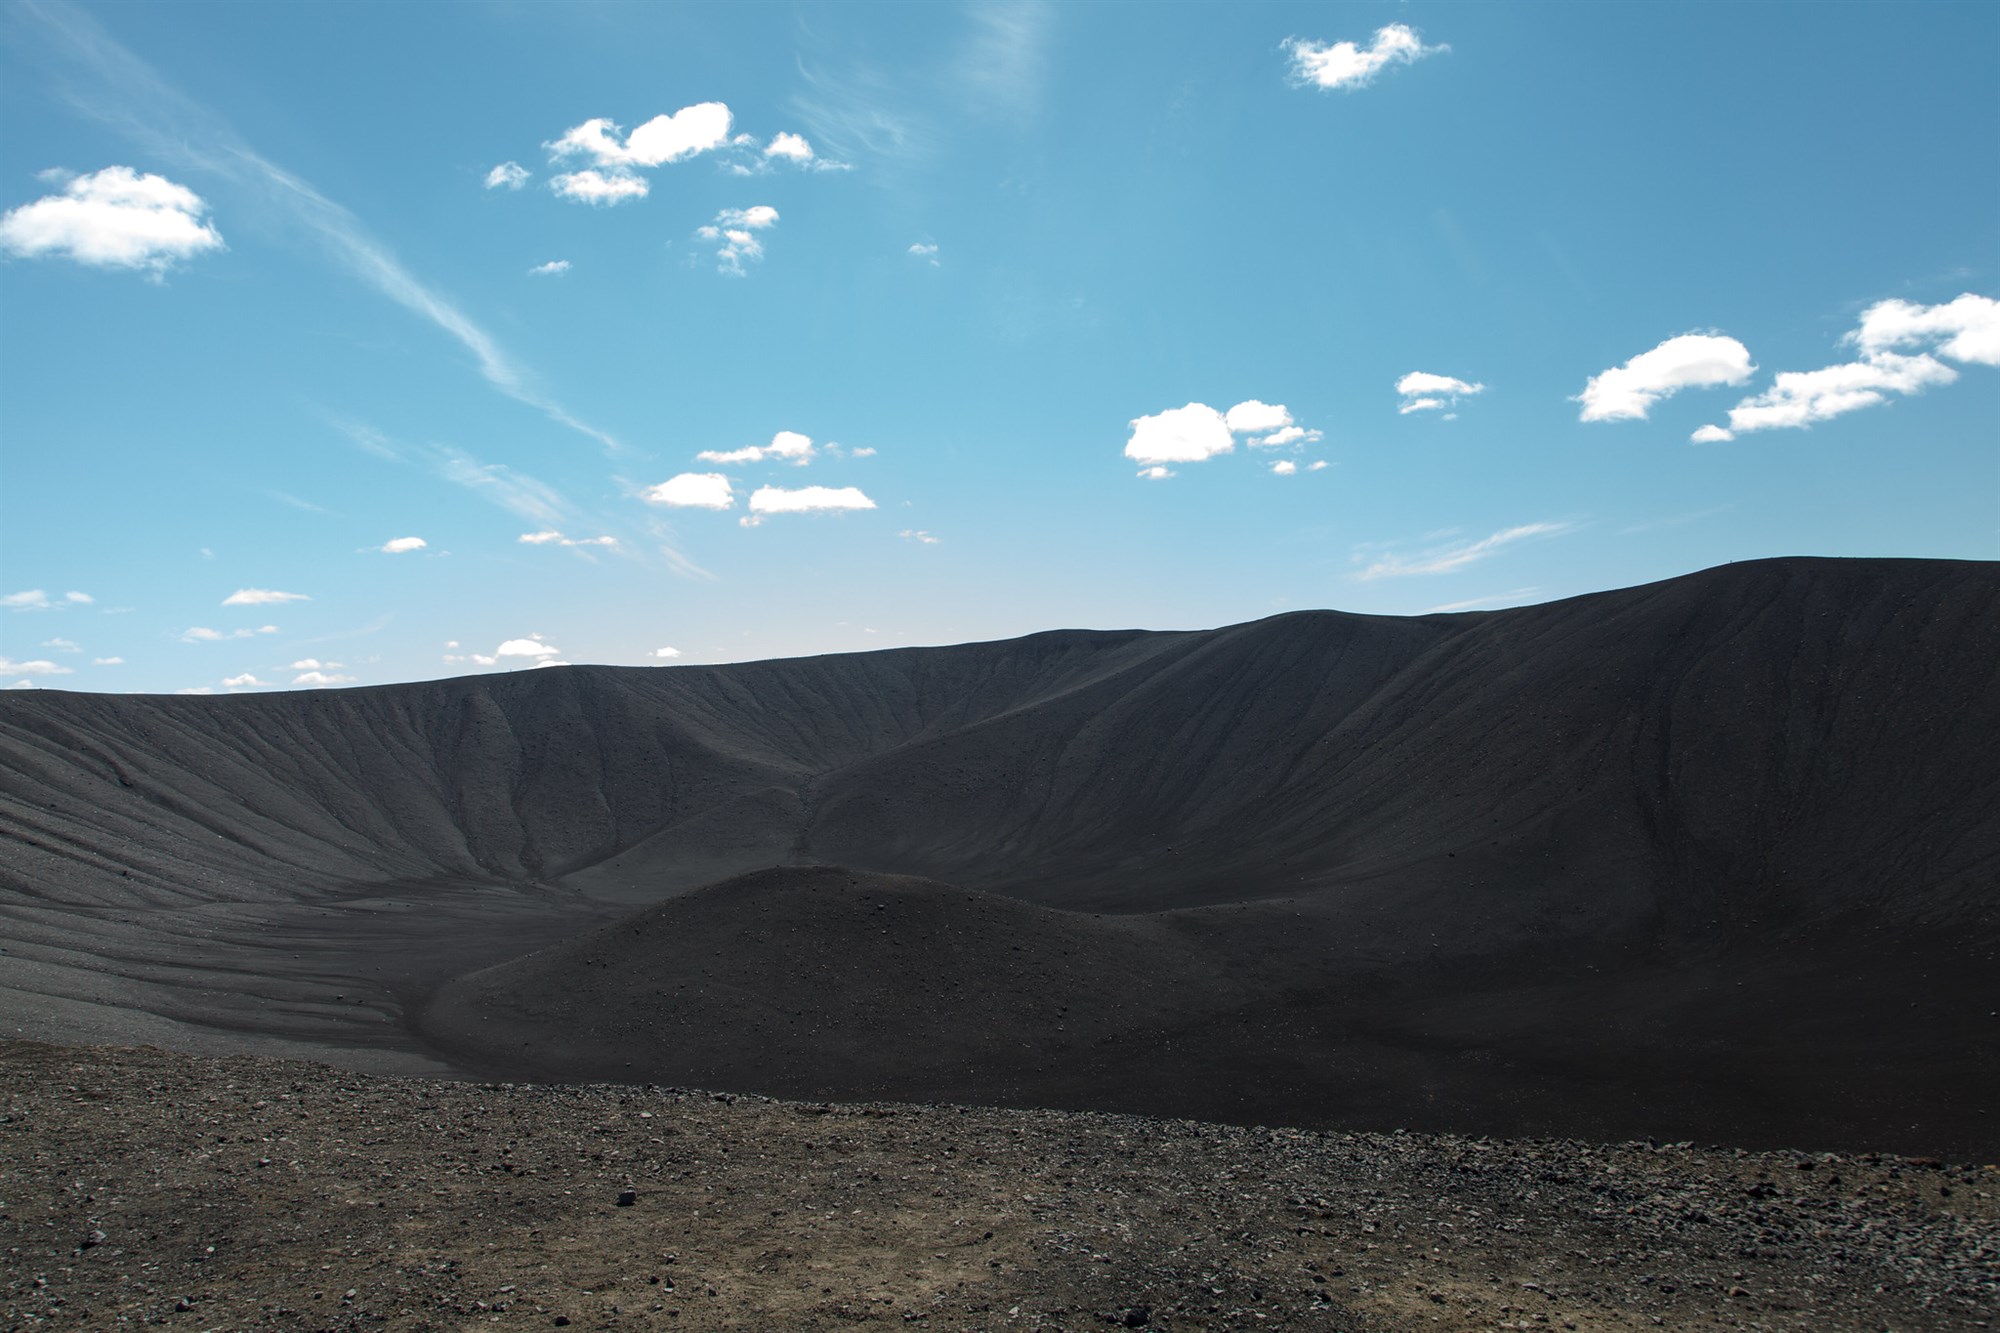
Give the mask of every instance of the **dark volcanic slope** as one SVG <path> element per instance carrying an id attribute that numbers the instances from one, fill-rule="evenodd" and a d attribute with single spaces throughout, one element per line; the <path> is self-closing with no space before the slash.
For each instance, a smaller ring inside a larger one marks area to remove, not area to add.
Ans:
<path id="1" fill-rule="evenodd" d="M 13 693 L 0 703 L 0 977 L 35 1036 L 157 1035 L 189 1045 L 219 1025 L 308 1045 L 422 1052 L 401 1023 L 439 981 L 731 875 L 774 865 L 851 867 L 852 891 L 806 876 L 754 877 L 667 902 L 601 938 L 658 942 L 591 975 L 561 950 L 471 978 L 445 993 L 431 1035 L 488 1067 L 572 1074 L 641 1066 L 769 1090 L 1112 1106 L 1338 1123 L 1387 1116 L 1444 1127 L 1878 1136 L 1992 1145 L 2000 1101 L 1992 973 L 1999 936 L 2000 565 L 1940 562 L 1788 560 L 1733 566 L 1650 586 L 1493 614 L 1391 619 L 1308 612 L 1205 633 L 1050 633 L 1010 642 L 707 668 L 572 668 L 397 687 L 208 700 Z M 818 992 L 828 1011 L 884 1014 L 888 1038 L 843 1054 L 787 1028 L 808 992 L 781 985 L 814 942 L 851 959 Z M 870 951 L 865 895 L 891 896 L 957 940 L 951 962 Z M 600 1035 L 576 1043 L 582 999 L 557 1013 L 567 968 L 582 976 Z M 697 939 L 734 996 L 695 987 Z M 1053 1028 L 1045 991 L 1077 1017 Z"/>

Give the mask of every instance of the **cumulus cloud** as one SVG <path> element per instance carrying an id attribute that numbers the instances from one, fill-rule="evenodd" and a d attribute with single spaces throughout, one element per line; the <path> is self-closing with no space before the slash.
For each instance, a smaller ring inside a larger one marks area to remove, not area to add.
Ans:
<path id="1" fill-rule="evenodd" d="M 917 242 L 911 244 L 907 249 L 907 254 L 926 260 L 930 266 L 936 267 L 940 266 L 939 253 L 939 246 L 934 243 Z"/>
<path id="2" fill-rule="evenodd" d="M 79 591 L 69 591 L 64 594 L 65 603 L 87 605 L 94 604 L 95 599 L 90 595 Z"/>
<path id="3" fill-rule="evenodd" d="M 247 672 L 242 674 L 224 679 L 221 683 L 225 688 L 236 689 L 259 687 L 269 687 L 272 683 L 261 681 L 252 673 Z"/>
<path id="4" fill-rule="evenodd" d="M 214 689 L 206 686 L 198 686 L 196 687 L 188 687 L 175 690 L 174 694 L 178 696 L 206 696 L 214 694 Z"/>
<path id="5" fill-rule="evenodd" d="M 1322 459 L 1311 462 L 1305 470 L 1309 472 L 1314 472 L 1326 469 L 1329 465 L 1327 461 Z"/>
<path id="6" fill-rule="evenodd" d="M 1959 373 L 1927 353 L 1911 356 L 1880 352 L 1866 360 L 1836 365 L 1809 372 L 1782 372 L 1775 376 L 1772 388 L 1743 401 L 1728 412 L 1730 433 L 1780 428 L 1798 428 L 1884 402 L 1889 394 L 1916 394 L 1931 386 L 1955 382 Z"/>
<path id="7" fill-rule="evenodd" d="M 484 178 L 485 189 L 502 188 L 519 191 L 531 177 L 531 173 L 519 164 L 511 160 L 493 167 Z"/>
<path id="8" fill-rule="evenodd" d="M 304 658 L 290 664 L 290 670 L 312 670 L 319 669 L 323 666 L 335 666 L 339 664 L 327 664 L 313 658 Z"/>
<path id="9" fill-rule="evenodd" d="M 222 601 L 224 606 L 273 604 L 309 600 L 308 595 L 266 589 L 244 588 L 234 592 Z"/>
<path id="10" fill-rule="evenodd" d="M 897 534 L 902 538 L 921 544 L 939 544 L 940 539 L 925 530 L 906 529 Z"/>
<path id="11" fill-rule="evenodd" d="M 732 117 L 726 103 L 704 102 L 651 118 L 620 139 L 620 127 L 607 118 L 594 118 L 574 127 L 545 146 L 554 160 L 583 155 L 599 166 L 628 168 L 651 167 L 682 160 L 720 147 L 729 141 Z"/>
<path id="12" fill-rule="evenodd" d="M 627 200 L 647 197 L 651 187 L 645 178 L 625 172 L 601 172 L 594 169 L 561 174 L 551 178 L 549 188 L 559 196 L 577 202 L 608 207 Z"/>
<path id="13" fill-rule="evenodd" d="M 560 656 L 561 650 L 544 641 L 539 634 L 505 641 L 498 646 L 493 655 L 497 658 L 515 657 L 533 659 L 552 659 Z"/>
<path id="14" fill-rule="evenodd" d="M 531 268 L 527 271 L 530 276 L 559 276 L 568 272 L 572 266 L 570 261 L 563 259 L 549 261 Z"/>
<path id="15" fill-rule="evenodd" d="M 1325 90 L 1364 87 L 1389 65 L 1411 63 L 1426 56 L 1450 50 L 1447 45 L 1425 45 L 1411 27 L 1397 22 L 1378 29 L 1365 49 L 1353 41 L 1325 43 L 1290 37 L 1282 46 L 1291 58 L 1291 75 L 1295 81 Z"/>
<path id="16" fill-rule="evenodd" d="M 763 156 L 768 159 L 781 159 L 802 166 L 812 165 L 815 160 L 815 154 L 810 144 L 803 136 L 789 132 L 781 132 L 775 135 L 763 151 Z"/>
<path id="17" fill-rule="evenodd" d="M 725 209 L 718 213 L 714 222 L 696 230 L 697 238 L 717 243 L 718 272 L 731 276 L 745 276 L 744 261 L 762 260 L 763 246 L 756 233 L 776 225 L 780 219 L 777 209 L 768 205 L 756 205 L 746 209 Z"/>
<path id="18" fill-rule="evenodd" d="M 43 642 L 40 646 L 64 652 L 76 653 L 81 651 L 80 645 L 73 641 L 58 637 Z"/>
<path id="19" fill-rule="evenodd" d="M 1662 344 L 1590 379 L 1581 393 L 1571 400 L 1582 403 L 1581 421 L 1644 420 L 1655 403 L 1684 389 L 1745 384 L 1756 369 L 1745 346 L 1736 339 L 1718 334 L 1685 334 L 1665 340 Z"/>
<path id="20" fill-rule="evenodd" d="M 1222 412 L 1199 402 L 1131 421 L 1132 434 L 1124 450 L 1126 457 L 1146 465 L 1138 474 L 1142 479 L 1161 480 L 1176 474 L 1163 464 L 1202 461 L 1234 451 L 1234 436 L 1244 435 L 1252 447 L 1275 447 L 1313 443 L 1323 438 L 1320 431 L 1299 426 L 1286 406 L 1247 399 Z"/>
<path id="21" fill-rule="evenodd" d="M 1125 456 L 1141 464 L 1155 465 L 1178 462 L 1199 462 L 1234 451 L 1234 440 L 1224 413 L 1197 401 L 1181 407 L 1130 420 L 1131 435 L 1124 449 Z"/>
<path id="22" fill-rule="evenodd" d="M 1728 412 L 1728 426 L 1704 425 L 1689 438 L 1698 443 L 1726 441 L 1740 433 L 1771 429 L 1799 428 L 1889 401 L 1889 395 L 1911 395 L 1957 380 L 1959 373 L 1932 353 L 1965 363 L 2000 366 L 2000 302 L 1967 292 L 1949 302 L 1926 306 L 1900 300 L 1881 301 L 1865 310 L 1858 326 L 1840 340 L 1860 351 L 1861 359 L 1806 372 L 1779 372 L 1768 390 L 1743 400 Z M 1895 349 L 1915 349 L 1912 355 Z"/>
<path id="23" fill-rule="evenodd" d="M 225 246 L 219 233 L 204 217 L 208 205 L 190 189 L 153 174 L 141 174 L 128 167 L 114 166 L 68 180 L 61 194 L 49 195 L 0 215 L 0 249 L 24 258 L 65 257 L 91 267 L 141 269 L 157 278 L 176 263 Z"/>
<path id="24" fill-rule="evenodd" d="M 428 544 L 422 537 L 409 536 L 392 539 L 376 549 L 384 553 L 399 554 L 425 549 Z"/>
<path id="25" fill-rule="evenodd" d="M 120 656 L 93 657 L 92 666 L 108 666 L 123 665 L 125 660 Z"/>
<path id="26" fill-rule="evenodd" d="M 733 507 L 734 497 L 731 480 L 723 473 L 681 473 L 642 492 L 642 498 L 649 503 L 673 507 L 687 507 L 725 510 Z"/>
<path id="27" fill-rule="evenodd" d="M 546 530 L 537 532 L 521 534 L 516 540 L 520 543 L 534 545 L 555 545 L 565 547 L 614 547 L 618 545 L 618 539 L 609 535 L 591 538 L 573 539 L 556 530 Z"/>
<path id="28" fill-rule="evenodd" d="M 1275 475 L 1284 476 L 1296 475 L 1298 468 L 1296 462 L 1289 460 L 1278 460 L 1271 463 L 1271 470 Z"/>
<path id="29" fill-rule="evenodd" d="M 296 676 L 293 681 L 293 685 L 316 686 L 331 686 L 352 683 L 355 678 L 349 675 L 335 674 L 319 671 L 307 671 Z"/>
<path id="30" fill-rule="evenodd" d="M 829 512 L 875 509 L 875 502 L 856 487 L 833 488 L 821 486 L 788 489 L 765 485 L 751 495 L 749 502 L 750 515 L 741 521 L 747 526 L 755 526 L 769 515 L 787 513 Z"/>
<path id="31" fill-rule="evenodd" d="M 661 647 L 651 651 L 647 656 L 661 660 L 670 660 L 682 656 L 681 650 L 675 647 Z"/>
<path id="32" fill-rule="evenodd" d="M 192 627 L 180 636 L 183 642 L 216 642 L 251 638 L 258 635 L 276 634 L 279 628 L 274 625 L 265 625 L 255 629 L 241 628 L 226 632 L 206 627 Z"/>
<path id="33" fill-rule="evenodd" d="M 1231 432 L 1261 434 L 1280 431 L 1295 425 L 1292 416 L 1286 406 L 1266 404 L 1258 400 L 1248 400 L 1231 407 L 1225 415 L 1225 421 Z"/>
<path id="34" fill-rule="evenodd" d="M 50 609 L 51 603 L 47 593 L 43 589 L 28 589 L 0 596 L 0 606 L 15 611 L 33 611 Z"/>
<path id="35" fill-rule="evenodd" d="M 23 661 L 16 661 L 0 656 L 0 673 L 28 676 L 37 675 L 54 675 L 73 674 L 73 669 L 50 660 L 42 659 Z"/>
<path id="36" fill-rule="evenodd" d="M 1458 398 L 1485 392 L 1486 386 L 1482 383 L 1469 382 L 1453 377 L 1423 372 L 1411 372 L 1398 379 L 1395 388 L 1401 399 L 1398 409 L 1400 415 L 1454 406 Z"/>
<path id="37" fill-rule="evenodd" d="M 782 430 L 775 433 L 770 444 L 765 446 L 750 446 L 728 451 L 704 451 L 696 455 L 698 460 L 727 465 L 759 462 L 767 459 L 785 461 L 797 466 L 806 466 L 816 454 L 811 438 L 799 432 Z"/>
<path id="38" fill-rule="evenodd" d="M 1900 300 L 1885 300 L 1866 309 L 1859 326 L 1844 337 L 1842 342 L 1856 346 L 1865 357 L 1872 358 L 1900 348 L 1927 346 L 1953 360 L 2000 367 L 2000 301 L 1967 292 L 1949 302 L 1927 307 Z"/>
<path id="39" fill-rule="evenodd" d="M 1378 556 L 1354 577 L 1358 581 L 1370 581 L 1381 578 L 1439 574 L 1453 572 L 1489 558 L 1506 547 L 1529 538 L 1554 536 L 1571 530 L 1571 523 L 1544 523 L 1521 525 L 1501 530 L 1479 540 L 1447 544 L 1409 555 L 1391 554 Z"/>

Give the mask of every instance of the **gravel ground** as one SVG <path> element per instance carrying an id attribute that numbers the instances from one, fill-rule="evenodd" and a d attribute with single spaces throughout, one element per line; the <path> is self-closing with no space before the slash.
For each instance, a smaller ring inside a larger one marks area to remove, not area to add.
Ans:
<path id="1" fill-rule="evenodd" d="M 1110 1115 L 901 1105 L 813 1105 L 655 1087 L 482 1085 L 366 1076 L 295 1062 L 0 1041 L 0 1323 L 9 1329 L 165 1326 L 190 1330 L 551 1328 L 828 1329 L 866 1323 L 943 1329 L 1626 1329 L 1947 1330 L 1985 1328 L 2000 1315 L 2000 1169 L 1879 1155 L 1752 1153 L 1687 1146 L 1256 1129 Z"/>

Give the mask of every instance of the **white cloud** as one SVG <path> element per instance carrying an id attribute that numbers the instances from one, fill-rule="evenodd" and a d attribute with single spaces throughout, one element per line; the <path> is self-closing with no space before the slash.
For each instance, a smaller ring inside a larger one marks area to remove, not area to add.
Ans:
<path id="1" fill-rule="evenodd" d="M 185 631 L 180 637 L 185 642 L 217 642 L 250 638 L 257 635 L 278 633 L 277 627 L 273 625 L 265 625 L 254 630 L 247 628 L 240 628 L 227 632 L 205 627 L 194 627 Z"/>
<path id="2" fill-rule="evenodd" d="M 875 509 L 875 502 L 856 487 L 833 488 L 821 486 L 786 489 L 765 485 L 751 495 L 749 502 L 750 516 L 743 521 L 748 526 L 755 526 L 763 516 L 782 513 L 829 512 Z"/>
<path id="3" fill-rule="evenodd" d="M 1173 470 L 1162 465 L 1156 465 L 1143 468 L 1136 474 L 1140 479 L 1155 480 L 1167 479 L 1177 475 Z"/>
<path id="4" fill-rule="evenodd" d="M 40 646 L 70 653 L 81 652 L 80 645 L 72 641 L 58 637 L 43 642 Z"/>
<path id="5" fill-rule="evenodd" d="M 15 611 L 49 610 L 51 602 L 46 592 L 41 589 L 30 589 L 0 596 L 0 606 Z"/>
<path id="6" fill-rule="evenodd" d="M 326 664 L 315 658 L 305 658 L 290 663 L 290 669 L 297 671 L 304 670 L 315 670 L 327 665 L 338 665 L 336 664 Z"/>
<path id="7" fill-rule="evenodd" d="M 1329 465 L 1326 460 L 1315 460 L 1307 466 L 1306 471 L 1313 472 L 1326 469 Z"/>
<path id="8" fill-rule="evenodd" d="M 123 665 L 125 661 L 121 656 L 95 657 L 91 664 L 95 666 L 108 666 Z"/>
<path id="9" fill-rule="evenodd" d="M 399 554 L 425 549 L 428 544 L 422 537 L 409 536 L 392 539 L 379 548 L 382 553 Z"/>
<path id="10" fill-rule="evenodd" d="M 734 496 L 730 479 L 722 473 L 681 473 L 642 492 L 642 498 L 649 503 L 674 507 L 694 507 L 723 510 L 733 507 Z"/>
<path id="11" fill-rule="evenodd" d="M 214 688 L 205 686 L 180 688 L 173 692 L 178 696 L 206 696 L 215 694 Z"/>
<path id="12" fill-rule="evenodd" d="M 475 664 L 483 666 L 492 666 L 496 664 L 498 659 L 494 656 L 475 654 L 471 654 L 471 659 Z"/>
<path id="13" fill-rule="evenodd" d="M 1286 406 L 1266 404 L 1258 400 L 1248 400 L 1231 407 L 1225 415 L 1225 421 L 1230 431 L 1238 434 L 1276 432 L 1295 425 L 1293 418 Z"/>
<path id="14" fill-rule="evenodd" d="M 1398 406 L 1399 415 L 1437 409 L 1454 405 L 1459 397 L 1475 395 L 1486 390 L 1484 383 L 1468 382 L 1457 378 L 1425 372 L 1409 372 L 1397 381 L 1395 388 L 1402 400 Z"/>
<path id="15" fill-rule="evenodd" d="M 647 197 L 651 188 L 645 178 L 623 172 L 599 172 L 593 168 L 552 177 L 548 187 L 560 197 L 592 205 L 609 206 L 628 200 Z"/>
<path id="16" fill-rule="evenodd" d="M 1501 530 L 1483 539 L 1434 547 L 1423 552 L 1408 556 L 1391 554 L 1379 557 L 1353 577 L 1358 581 L 1369 581 L 1380 578 L 1438 574 L 1452 572 L 1489 558 L 1507 546 L 1529 538 L 1558 535 L 1571 529 L 1569 523 L 1533 523 Z"/>
<path id="17" fill-rule="evenodd" d="M 1859 325 L 1840 340 L 1860 350 L 1862 359 L 1807 372 L 1781 372 L 1774 377 L 1772 387 L 1737 404 L 1728 414 L 1729 426 L 1707 425 L 1690 437 L 1699 443 L 1733 438 L 1735 434 L 1769 429 L 1798 428 L 1886 402 L 1891 394 L 1910 395 L 1957 380 L 1959 372 L 1930 353 L 1934 352 L 1961 362 L 2000 366 L 2000 302 L 1967 292 L 1950 302 L 1927 307 L 1899 300 L 1880 301 L 1864 311 Z M 1908 356 L 1894 348 L 1929 348 Z"/>
<path id="18" fill-rule="evenodd" d="M 696 455 L 698 460 L 727 465 L 759 462 L 768 459 L 779 459 L 801 467 L 807 465 L 815 455 L 814 447 L 811 438 L 799 432 L 781 430 L 775 433 L 770 444 L 766 446 L 750 446 L 728 451 L 704 451 Z"/>
<path id="19" fill-rule="evenodd" d="M 580 539 L 570 539 L 554 529 L 539 532 L 522 534 L 516 539 L 519 543 L 535 545 L 556 545 L 564 547 L 614 547 L 619 544 L 617 538 L 610 536 Z"/>
<path id="20" fill-rule="evenodd" d="M 1293 460 L 1276 460 L 1271 465 L 1271 471 L 1275 474 L 1281 476 L 1290 476 L 1296 474 L 1299 468 Z"/>
<path id="21" fill-rule="evenodd" d="M 1660 345 L 1590 379 L 1581 394 L 1571 400 L 1582 402 L 1581 421 L 1645 419 L 1654 403 L 1683 389 L 1744 384 L 1756 369 L 1745 346 L 1734 338 L 1713 334 L 1684 334 L 1664 341 Z"/>
<path id="22" fill-rule="evenodd" d="M 532 276 L 559 276 L 568 272 L 572 267 L 571 262 L 565 259 L 557 259 L 530 268 L 527 272 Z"/>
<path id="23" fill-rule="evenodd" d="M 74 604 L 87 605 L 94 604 L 94 599 L 91 595 L 78 591 L 69 591 L 64 594 L 65 601 Z"/>
<path id="24" fill-rule="evenodd" d="M 648 655 L 654 659 L 669 660 L 681 657 L 683 652 L 675 647 L 668 646 L 654 649 Z"/>
<path id="25" fill-rule="evenodd" d="M 922 544 L 939 544 L 941 540 L 925 530 L 904 529 L 898 535 L 903 538 Z"/>
<path id="26" fill-rule="evenodd" d="M 269 687 L 270 682 L 263 682 L 252 673 L 247 672 L 240 675 L 223 679 L 221 683 L 225 688 L 238 689 L 256 687 Z"/>
<path id="27" fill-rule="evenodd" d="M 779 132 L 762 151 L 765 158 L 781 158 L 803 166 L 812 164 L 815 156 L 809 142 L 802 136 L 789 132 Z"/>
<path id="28" fill-rule="evenodd" d="M 50 660 L 42 659 L 23 661 L 15 661 L 0 656 L 0 673 L 25 675 L 56 675 L 73 674 L 73 669 Z"/>
<path id="29" fill-rule="evenodd" d="M 266 589 L 247 588 L 236 591 L 223 600 L 222 606 L 244 605 L 261 605 L 310 600 L 307 595 Z"/>
<path id="30" fill-rule="evenodd" d="M 1351 40 L 1328 44 L 1296 38 L 1287 39 L 1282 48 L 1291 56 L 1293 80 L 1325 89 L 1365 87 L 1380 71 L 1392 64 L 1409 63 L 1426 56 L 1450 50 L 1443 44 L 1426 46 L 1411 27 L 1397 22 L 1378 29 L 1366 49 Z"/>
<path id="31" fill-rule="evenodd" d="M 554 658 L 560 656 L 560 649 L 543 641 L 538 634 L 527 637 L 508 640 L 500 644 L 494 654 L 496 658 L 519 657 L 538 659 Z"/>
<path id="32" fill-rule="evenodd" d="M 602 167 L 651 167 L 685 159 L 720 147 L 729 141 L 732 116 L 726 103 L 706 102 L 682 108 L 677 112 L 659 115 L 638 126 L 620 142 L 618 125 L 606 118 L 594 118 L 568 130 L 560 138 L 545 145 L 554 159 L 583 155 Z"/>
<path id="33" fill-rule="evenodd" d="M 1954 382 L 1959 373 L 1926 353 L 1911 357 L 1882 351 L 1867 360 L 1836 365 L 1809 372 L 1781 372 L 1774 378 L 1773 387 L 1738 404 L 1729 411 L 1729 429 L 1734 432 L 1801 427 L 1886 401 L 1887 393 L 1910 395 L 1932 386 Z"/>
<path id="34" fill-rule="evenodd" d="M 755 232 L 775 226 L 780 219 L 778 211 L 770 205 L 756 205 L 746 209 L 725 209 L 718 213 L 714 222 L 696 230 L 697 238 L 718 243 L 718 272 L 731 276 L 745 276 L 744 260 L 762 260 L 764 247 Z"/>
<path id="35" fill-rule="evenodd" d="M 143 269 L 158 277 L 176 262 L 225 246 L 217 230 L 202 218 L 208 207 L 193 191 L 153 174 L 140 174 L 128 167 L 114 166 L 69 180 L 61 194 L 47 196 L 0 215 L 0 249 L 25 258 L 63 256 L 93 267 Z"/>
<path id="36" fill-rule="evenodd" d="M 329 686 L 352 683 L 355 678 L 348 675 L 334 674 L 318 671 L 307 671 L 295 677 L 292 685 L 321 686 Z"/>
<path id="37" fill-rule="evenodd" d="M 907 254 L 924 259 L 933 267 L 940 266 L 939 251 L 939 246 L 934 243 L 917 242 L 910 245 L 907 249 Z"/>
<path id="38" fill-rule="evenodd" d="M 2000 367 L 2000 301 L 1967 292 L 1949 302 L 1927 307 L 1899 300 L 1880 301 L 1864 312 L 1860 326 L 1842 338 L 1870 358 L 1898 348 L 1928 345 L 1953 360 Z"/>
<path id="39" fill-rule="evenodd" d="M 1132 434 L 1123 451 L 1126 457 L 1143 464 L 1161 464 L 1175 462 L 1199 462 L 1233 451 L 1234 440 L 1224 414 L 1204 404 L 1192 402 L 1183 407 L 1133 419 L 1130 423 Z"/>
<path id="40" fill-rule="evenodd" d="M 878 450 L 874 447 L 868 446 L 851 449 L 847 455 L 853 459 L 862 459 L 877 456 Z"/>
<path id="41" fill-rule="evenodd" d="M 519 191 L 531 177 L 531 173 L 517 163 L 511 160 L 493 167 L 483 180 L 486 189 L 504 188 Z"/>

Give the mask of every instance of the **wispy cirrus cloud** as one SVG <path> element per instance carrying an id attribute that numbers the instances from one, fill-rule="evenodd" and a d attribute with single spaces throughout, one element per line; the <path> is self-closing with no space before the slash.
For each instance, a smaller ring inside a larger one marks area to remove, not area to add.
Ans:
<path id="1" fill-rule="evenodd" d="M 102 123 L 160 159 L 218 178 L 249 192 L 316 242 L 342 267 L 383 296 L 441 330 L 471 356 L 481 376 L 499 392 L 615 452 L 622 448 L 614 437 L 582 421 L 542 389 L 489 332 L 444 295 L 414 275 L 352 212 L 318 192 L 306 181 L 259 154 L 228 122 L 168 84 L 155 70 L 116 41 L 92 15 L 66 0 L 38 0 L 14 7 L 22 26 L 39 35 L 56 58 L 45 65 L 70 81 L 69 99 L 79 112 Z"/>
<path id="2" fill-rule="evenodd" d="M 1478 540 L 1440 544 L 1409 554 L 1388 553 L 1372 557 L 1357 553 L 1355 561 L 1369 560 L 1366 566 L 1351 577 L 1356 581 L 1369 581 L 1391 577 L 1406 577 L 1452 573 L 1488 559 L 1510 546 L 1529 539 L 1554 537 L 1572 531 L 1576 525 L 1565 522 L 1538 522 L 1503 529 Z"/>

